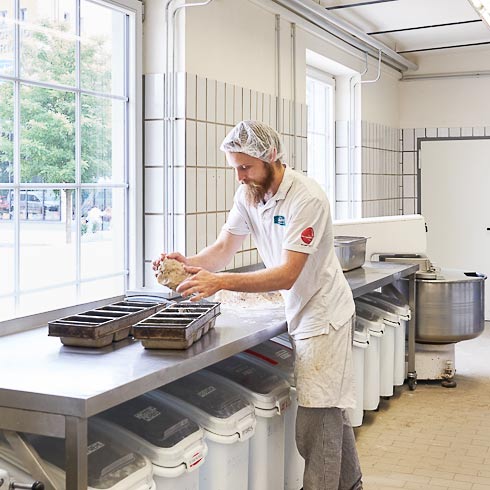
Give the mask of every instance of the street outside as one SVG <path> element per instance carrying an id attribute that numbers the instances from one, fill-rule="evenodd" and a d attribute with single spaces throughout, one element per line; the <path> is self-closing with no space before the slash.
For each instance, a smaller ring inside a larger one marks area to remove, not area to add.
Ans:
<path id="1" fill-rule="evenodd" d="M 28 221 L 20 220 L 20 287 L 21 291 L 38 289 L 75 281 L 76 277 L 76 234 L 74 221 L 72 228 L 71 243 L 67 243 L 66 236 L 65 223 L 58 221 Z M 122 230 L 111 226 L 111 229 L 92 231 L 88 229 L 81 237 L 80 275 L 82 279 L 98 277 L 124 271 L 124 252 L 122 244 Z M 0 296 L 13 293 L 14 281 L 14 224 L 12 220 L 0 220 L 0 269 L 1 273 L 0 288 Z M 60 289 L 52 289 L 51 295 L 61 295 Z M 86 285 L 96 287 L 95 282 L 91 282 Z"/>

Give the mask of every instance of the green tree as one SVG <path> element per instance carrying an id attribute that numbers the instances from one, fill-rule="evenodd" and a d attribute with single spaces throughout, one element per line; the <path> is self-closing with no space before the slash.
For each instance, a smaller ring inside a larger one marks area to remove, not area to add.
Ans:
<path id="1" fill-rule="evenodd" d="M 2 82 L 0 85 L 0 183 L 8 183 L 13 181 L 13 120 L 14 116 L 13 109 L 13 84 L 9 82 Z"/>
<path id="2" fill-rule="evenodd" d="M 49 89 L 24 83 L 21 87 L 21 129 L 20 142 L 21 182 L 75 183 L 75 120 L 76 100 L 74 92 L 61 89 Z M 67 37 L 67 25 L 42 22 L 44 29 L 27 33 L 22 37 L 21 52 L 21 78 L 37 80 L 73 87 L 75 83 L 75 66 L 76 42 Z M 90 183 L 111 175 L 112 130 L 111 125 L 111 105 L 103 98 L 85 95 L 81 97 L 81 182 Z M 111 76 L 109 57 L 104 47 L 105 41 L 100 38 L 83 44 L 81 48 L 81 88 L 96 88 L 101 91 L 109 91 Z M 13 89 L 11 83 L 1 83 L 0 88 L 0 160 L 1 178 L 11 179 L 13 155 L 11 136 L 13 129 Z M 72 190 L 65 190 L 66 196 L 66 232 L 67 242 L 71 242 Z"/>

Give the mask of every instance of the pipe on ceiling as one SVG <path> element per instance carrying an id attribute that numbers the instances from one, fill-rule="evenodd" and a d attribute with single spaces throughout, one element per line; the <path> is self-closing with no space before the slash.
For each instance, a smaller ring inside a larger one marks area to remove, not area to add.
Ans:
<path id="1" fill-rule="evenodd" d="M 403 76 L 399 81 L 416 81 L 431 80 L 452 79 L 469 78 L 473 78 L 490 77 L 490 71 L 461 72 L 443 73 L 439 73 L 415 75 Z"/>
<path id="2" fill-rule="evenodd" d="M 381 51 L 385 56 L 387 64 L 394 67 L 400 71 L 415 70 L 419 67 L 414 63 L 408 60 L 385 45 L 363 32 L 353 25 L 339 18 L 311 0 L 271 0 L 275 3 L 283 7 L 318 27 L 330 33 L 358 49 L 363 51 L 370 50 L 370 55 L 378 58 L 378 52 Z"/>

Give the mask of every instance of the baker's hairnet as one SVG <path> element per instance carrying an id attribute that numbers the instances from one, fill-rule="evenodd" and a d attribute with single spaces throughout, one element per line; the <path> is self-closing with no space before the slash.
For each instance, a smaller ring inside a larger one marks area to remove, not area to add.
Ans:
<path id="1" fill-rule="evenodd" d="M 227 135 L 220 146 L 220 150 L 226 152 L 243 153 L 261 160 L 270 164 L 273 150 L 276 149 L 277 153 L 275 161 L 282 160 L 285 156 L 285 151 L 279 135 L 273 128 L 260 122 L 247 120 L 249 121 L 242 121 L 235 126 Z"/>

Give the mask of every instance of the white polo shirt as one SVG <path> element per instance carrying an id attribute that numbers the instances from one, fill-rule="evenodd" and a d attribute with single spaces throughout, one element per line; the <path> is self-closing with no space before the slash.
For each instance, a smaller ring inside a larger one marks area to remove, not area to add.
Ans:
<path id="1" fill-rule="evenodd" d="M 333 234 L 329 203 L 324 191 L 314 180 L 286 167 L 283 179 L 275 195 L 265 203 L 254 207 L 246 203 L 246 187 L 242 184 L 235 194 L 234 205 L 223 228 L 232 234 L 245 235 L 251 233 L 260 255 L 266 267 L 280 266 L 283 249 L 309 254 L 305 266 L 291 289 L 281 291 L 284 298 L 289 333 L 297 340 L 328 333 L 330 325 L 337 330 L 348 321 L 355 311 L 354 302 L 350 288 L 344 276 L 334 250 Z"/>

